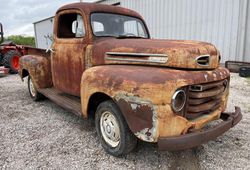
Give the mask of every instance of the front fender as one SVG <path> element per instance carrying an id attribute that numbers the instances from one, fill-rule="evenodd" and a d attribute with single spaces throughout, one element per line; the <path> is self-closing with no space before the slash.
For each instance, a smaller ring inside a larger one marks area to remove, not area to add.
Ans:
<path id="1" fill-rule="evenodd" d="M 53 83 L 52 82 L 51 65 L 50 58 L 37 55 L 26 55 L 21 57 L 19 62 L 20 64 L 19 74 L 22 79 L 26 76 L 29 75 L 31 76 L 33 80 L 36 87 L 39 88 L 47 88 L 51 87 Z M 28 75 L 27 73 L 28 71 Z"/>
<path id="2" fill-rule="evenodd" d="M 82 77 L 81 88 L 82 110 L 85 115 L 83 116 L 87 117 L 88 102 L 92 94 L 99 92 L 104 93 L 111 97 L 116 102 L 124 116 L 131 131 L 139 138 L 145 141 L 152 142 L 156 142 L 160 136 L 173 136 L 187 133 L 188 129 L 193 126 L 193 123 L 182 117 L 174 113 L 171 107 L 171 99 L 174 93 L 178 88 L 189 85 L 212 82 L 227 78 L 229 76 L 229 72 L 222 68 L 209 71 L 201 71 L 179 70 L 166 68 L 154 67 L 119 65 L 107 65 L 103 66 L 99 66 L 93 67 L 85 71 Z"/>

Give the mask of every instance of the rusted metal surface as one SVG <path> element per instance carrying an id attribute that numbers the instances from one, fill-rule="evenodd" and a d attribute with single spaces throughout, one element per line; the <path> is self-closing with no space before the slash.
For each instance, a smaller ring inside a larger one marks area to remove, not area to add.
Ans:
<path id="1" fill-rule="evenodd" d="M 237 124 L 242 118 L 242 116 L 240 108 L 236 107 L 235 112 L 233 113 L 222 113 L 220 119 L 224 120 L 223 121 L 223 122 L 212 128 L 206 129 L 208 130 L 203 130 L 196 132 L 190 133 L 185 135 L 174 137 L 170 137 L 160 138 L 158 142 L 159 149 L 162 150 L 174 151 L 178 150 L 182 150 L 194 147 L 207 142 L 216 138 L 224 133 Z"/>
<path id="2" fill-rule="evenodd" d="M 69 9 L 65 11 L 60 10 L 57 14 L 55 18 L 55 25 L 54 32 L 55 42 L 53 46 L 54 53 L 52 53 L 52 71 L 53 83 L 56 88 L 69 94 L 75 95 L 76 96 L 80 96 L 80 86 L 81 78 L 82 74 L 85 69 L 85 56 L 87 44 L 90 44 L 89 33 L 89 29 L 86 30 L 86 36 L 82 38 L 57 38 L 57 34 L 59 18 L 61 15 L 73 13 L 82 14 L 86 29 L 89 22 L 87 22 L 87 16 L 83 13 L 81 13 L 81 10 L 75 9 Z"/>
<path id="3" fill-rule="evenodd" d="M 190 118 L 195 118 L 201 116 L 202 114 L 206 114 L 211 112 L 221 107 L 221 103 L 224 98 L 229 96 L 223 94 L 228 94 L 229 86 L 229 81 L 230 80 L 226 79 L 221 81 L 216 82 L 191 86 L 190 85 L 188 93 L 189 99 L 188 98 L 187 117 Z"/>
<path id="4" fill-rule="evenodd" d="M 93 51 L 93 56 L 96 56 L 93 60 L 93 65 L 112 64 L 132 64 L 139 65 L 137 64 L 148 65 L 156 65 L 172 67 L 179 68 L 202 69 L 216 69 L 219 65 L 219 53 L 215 47 L 211 44 L 202 42 L 192 41 L 168 40 L 139 39 L 125 39 L 107 38 L 105 39 L 101 39 L 94 42 Z M 196 62 L 198 58 L 204 55 L 209 55 L 209 64 L 202 65 Z M 160 61 L 165 61 L 167 62 L 150 62 L 154 54 L 163 55 L 167 55 L 167 60 L 162 57 Z M 130 56 L 132 55 L 126 55 L 123 53 L 137 53 L 138 55 Z M 149 54 L 145 55 L 138 56 L 139 54 Z M 134 61 L 136 60 L 140 60 L 142 62 Z M 112 57 L 113 60 L 108 59 Z M 152 56 L 148 55 L 152 53 Z"/>
<path id="5" fill-rule="evenodd" d="M 144 141 L 153 142 L 157 129 L 156 130 L 157 124 L 157 116 L 155 108 L 151 101 L 148 101 L 139 97 L 134 96 L 130 96 L 127 94 L 118 93 L 114 98 L 116 102 L 121 110 L 124 116 L 127 121 L 132 132 L 134 132 L 137 137 L 144 140 Z"/>
<path id="6" fill-rule="evenodd" d="M 111 65 L 107 66 L 103 66 L 93 67 L 87 70 L 83 75 L 81 87 L 82 101 L 82 110 L 87 118 L 87 102 L 93 93 L 101 92 L 110 96 L 116 101 L 124 115 L 132 131 L 140 138 L 147 141 L 156 142 L 159 136 L 174 136 L 184 134 L 191 128 L 197 129 L 202 127 L 209 121 L 219 118 L 222 111 L 224 111 L 227 99 L 228 91 L 223 94 L 220 108 L 212 112 L 200 117 L 200 119 L 190 121 L 186 118 L 176 115 L 171 108 L 171 98 L 176 89 L 183 87 L 197 84 L 201 84 L 228 79 L 229 75 L 229 71 L 221 67 L 217 69 L 209 71 L 201 71 L 179 70 L 164 68 L 150 67 L 140 66 Z M 138 106 L 133 105 L 135 100 Z M 117 96 L 122 96 L 117 101 Z M 151 126 L 153 122 L 155 126 Z M 137 114 L 134 113 L 136 110 Z"/>
<path id="7" fill-rule="evenodd" d="M 131 16 L 139 18 L 142 18 L 141 15 L 136 12 L 135 11 L 120 7 L 114 6 L 104 5 L 100 4 L 88 3 L 72 3 L 74 4 L 69 4 L 62 7 L 58 9 L 57 13 L 67 10 L 74 9 L 82 11 L 85 15 L 90 16 L 91 13 L 96 12 L 101 12 L 106 13 L 104 12 L 111 13 L 112 13 L 124 15 Z"/>
<path id="8" fill-rule="evenodd" d="M 38 88 L 47 88 L 52 87 L 53 83 L 52 83 L 51 64 L 51 60 L 49 55 L 45 53 L 45 51 L 44 50 L 31 48 L 32 49 L 26 49 L 33 54 L 23 56 L 23 57 L 20 58 L 20 65 L 19 74 L 21 78 L 23 78 L 29 74 L 32 78 L 37 89 Z"/>
<path id="9" fill-rule="evenodd" d="M 90 20 L 89 22 L 90 14 L 94 12 L 106 12 L 127 15 L 143 19 L 138 13 L 127 9 L 116 7 L 101 5 L 82 3 L 75 3 L 63 7 L 58 10 L 55 18 L 53 51 L 50 57 L 42 51 L 32 49 L 28 49 L 28 55 L 21 58 L 21 67 L 20 74 L 23 78 L 26 69 L 29 72 L 35 84 L 38 89 L 47 88 L 52 86 L 56 89 L 68 94 L 81 97 L 81 108 L 83 117 L 88 118 L 88 106 L 91 96 L 97 93 L 101 93 L 106 95 L 113 99 L 119 107 L 125 118 L 132 132 L 139 138 L 145 141 L 152 142 L 157 142 L 159 138 L 182 135 L 187 133 L 192 130 L 200 129 L 211 121 L 220 118 L 221 114 L 225 109 L 229 92 L 224 87 L 222 82 L 229 79 L 229 72 L 226 68 L 219 67 L 219 52 L 212 44 L 194 41 L 161 40 L 143 39 L 118 39 L 109 37 L 103 38 L 98 38 L 93 36 Z M 73 13 L 82 14 L 86 35 L 82 38 L 58 38 L 58 23 L 60 15 Z M 188 96 L 187 103 L 181 114 L 173 111 L 171 101 L 173 94 L 180 88 L 185 89 Z"/>

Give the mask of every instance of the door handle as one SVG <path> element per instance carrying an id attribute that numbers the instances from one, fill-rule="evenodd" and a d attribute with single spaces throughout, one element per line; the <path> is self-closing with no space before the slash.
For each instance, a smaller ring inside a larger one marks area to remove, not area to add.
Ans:
<path id="1" fill-rule="evenodd" d="M 48 48 L 46 51 L 46 53 L 51 52 L 51 53 L 55 53 L 55 50 L 51 48 Z"/>

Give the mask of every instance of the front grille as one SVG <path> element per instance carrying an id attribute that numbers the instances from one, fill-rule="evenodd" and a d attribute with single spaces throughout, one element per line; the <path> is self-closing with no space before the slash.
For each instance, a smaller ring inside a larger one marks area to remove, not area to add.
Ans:
<path id="1" fill-rule="evenodd" d="M 190 119 L 196 118 L 204 114 L 207 114 L 219 108 L 221 104 L 222 98 L 224 94 L 224 93 L 228 87 L 228 80 L 224 80 L 220 81 L 206 84 L 195 85 L 189 86 L 188 93 L 186 116 L 189 120 Z"/>

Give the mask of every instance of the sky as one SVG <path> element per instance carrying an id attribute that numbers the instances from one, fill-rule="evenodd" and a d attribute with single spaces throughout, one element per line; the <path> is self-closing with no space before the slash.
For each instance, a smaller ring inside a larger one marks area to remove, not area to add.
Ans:
<path id="1" fill-rule="evenodd" d="M 50 17 L 54 15 L 57 9 L 63 5 L 75 2 L 79 2 L 81 0 L 0 0 L 0 21 L 2 24 L 4 28 L 4 36 L 17 35 L 35 36 L 34 35 L 34 30 L 33 23 L 40 20 Z M 92 2 L 97 0 L 83 0 L 83 2 Z"/>

